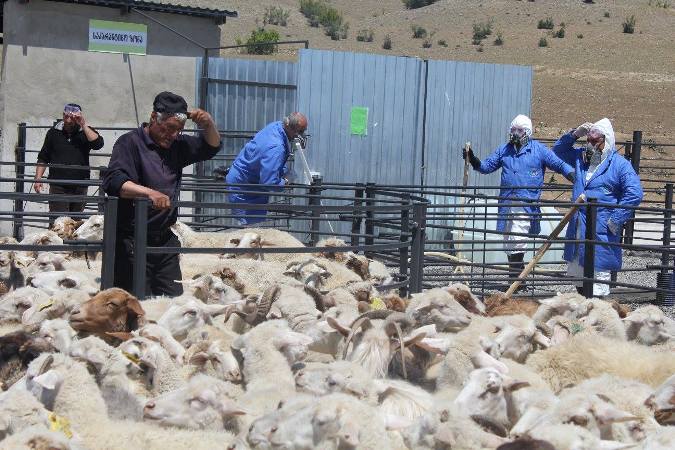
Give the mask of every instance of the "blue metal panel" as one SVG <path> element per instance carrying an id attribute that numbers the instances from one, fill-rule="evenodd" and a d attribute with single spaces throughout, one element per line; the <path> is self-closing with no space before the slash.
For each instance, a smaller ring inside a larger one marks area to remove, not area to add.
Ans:
<path id="1" fill-rule="evenodd" d="M 412 184 L 416 182 L 416 167 L 420 166 L 423 100 L 421 94 L 423 87 L 423 65 L 420 60 L 412 58 L 315 50 L 300 50 L 298 85 L 298 109 L 308 116 L 311 137 L 307 154 L 311 170 L 320 171 L 327 182 L 374 182 L 384 184 Z M 368 107 L 367 136 L 352 135 L 350 131 L 350 115 L 352 106 Z"/>

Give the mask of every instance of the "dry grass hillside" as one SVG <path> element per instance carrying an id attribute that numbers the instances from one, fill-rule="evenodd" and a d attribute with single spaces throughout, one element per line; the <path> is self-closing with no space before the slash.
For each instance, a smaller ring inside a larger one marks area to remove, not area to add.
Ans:
<path id="1" fill-rule="evenodd" d="M 560 131 L 584 121 L 610 116 L 621 137 L 626 137 L 635 129 L 643 129 L 645 137 L 658 141 L 675 142 L 675 5 L 659 6 L 665 2 L 656 0 L 596 0 L 592 5 L 579 0 L 443 0 L 419 9 L 407 10 L 401 0 L 332 0 L 327 2 L 342 12 L 349 25 L 347 40 L 332 41 L 320 28 L 311 28 L 307 20 L 299 11 L 299 0 L 227 0 L 200 0 L 190 4 L 237 10 L 240 18 L 229 20 L 222 28 L 222 45 L 232 45 L 237 37 L 244 38 L 258 25 L 262 25 L 265 9 L 271 6 L 281 7 L 290 13 L 287 26 L 267 26 L 278 31 L 282 39 L 308 39 L 312 48 L 413 56 L 422 58 L 532 65 L 535 71 L 533 91 L 533 118 L 539 135 L 556 136 Z M 473 24 L 492 22 L 492 33 L 480 46 L 472 44 Z M 551 16 L 555 25 L 554 32 L 559 30 L 562 21 L 565 25 L 565 37 L 556 39 L 546 30 L 537 29 L 538 21 Z M 432 34 L 430 48 L 422 48 L 423 39 L 412 39 L 411 25 L 420 25 Z M 636 17 L 635 34 L 622 33 L 622 22 L 631 15 Z M 355 37 L 360 29 L 373 30 L 374 42 L 358 42 Z M 292 59 L 296 57 L 294 50 L 282 48 L 275 58 Z M 386 34 L 391 36 L 392 50 L 384 50 L 382 46 Z M 503 38 L 503 46 L 492 44 L 499 32 Z M 541 37 L 547 38 L 548 47 L 538 47 Z M 443 39 L 447 47 L 438 44 Z"/>

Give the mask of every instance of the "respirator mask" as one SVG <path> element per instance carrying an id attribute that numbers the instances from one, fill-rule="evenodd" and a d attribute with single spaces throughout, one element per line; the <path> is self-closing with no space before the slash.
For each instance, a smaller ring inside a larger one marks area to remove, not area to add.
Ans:
<path id="1" fill-rule="evenodd" d="M 517 147 L 525 146 L 528 143 L 529 139 L 526 132 L 522 129 L 512 128 L 509 133 L 508 136 L 509 143 Z"/>
<path id="2" fill-rule="evenodd" d="M 594 160 L 600 158 L 602 150 L 600 146 L 601 144 L 601 139 L 594 136 L 590 136 L 587 138 L 587 142 L 584 149 L 584 158 L 586 163 L 589 164 Z"/>
<path id="3" fill-rule="evenodd" d="M 303 133 L 298 135 L 292 140 L 291 145 L 291 155 L 295 154 L 296 151 L 303 150 L 306 148 L 307 142 L 309 136 Z"/>

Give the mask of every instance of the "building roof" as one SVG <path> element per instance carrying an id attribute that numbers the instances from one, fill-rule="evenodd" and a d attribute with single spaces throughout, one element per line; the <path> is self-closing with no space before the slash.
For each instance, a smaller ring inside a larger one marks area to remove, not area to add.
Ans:
<path id="1" fill-rule="evenodd" d="M 163 0 L 151 1 L 125 0 L 44 0 L 64 3 L 81 4 L 128 10 L 135 8 L 139 10 L 186 15 L 195 17 L 208 18 L 213 18 L 217 24 L 225 23 L 227 17 L 238 17 L 238 12 L 221 9 L 204 8 L 195 6 L 189 6 L 200 2 L 196 1 L 181 0 L 167 1 Z"/>

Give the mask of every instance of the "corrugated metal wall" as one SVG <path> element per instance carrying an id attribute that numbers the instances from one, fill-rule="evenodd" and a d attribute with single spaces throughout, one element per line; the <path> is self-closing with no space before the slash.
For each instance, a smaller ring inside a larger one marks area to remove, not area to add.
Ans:
<path id="1" fill-rule="evenodd" d="M 298 82 L 298 110 L 308 115 L 310 139 L 307 155 L 311 168 L 322 173 L 324 180 L 334 182 L 374 182 L 382 184 L 414 184 L 420 182 L 415 176 L 415 168 L 419 166 L 421 158 L 423 95 L 424 82 L 421 61 L 413 58 L 315 50 L 300 50 Z M 353 106 L 369 108 L 367 136 L 352 135 L 350 131 L 350 113 Z"/>
<path id="2" fill-rule="evenodd" d="M 424 179 L 426 185 L 461 185 L 463 177 L 463 163 L 460 153 L 466 141 L 470 141 L 477 156 L 482 159 L 491 153 L 499 144 L 504 143 L 511 120 L 518 114 L 531 115 L 531 105 L 532 67 L 526 66 L 487 64 L 452 61 L 428 61 L 428 88 L 426 121 L 425 170 Z M 499 184 L 498 172 L 488 177 L 471 171 L 468 184 L 482 186 Z"/>

